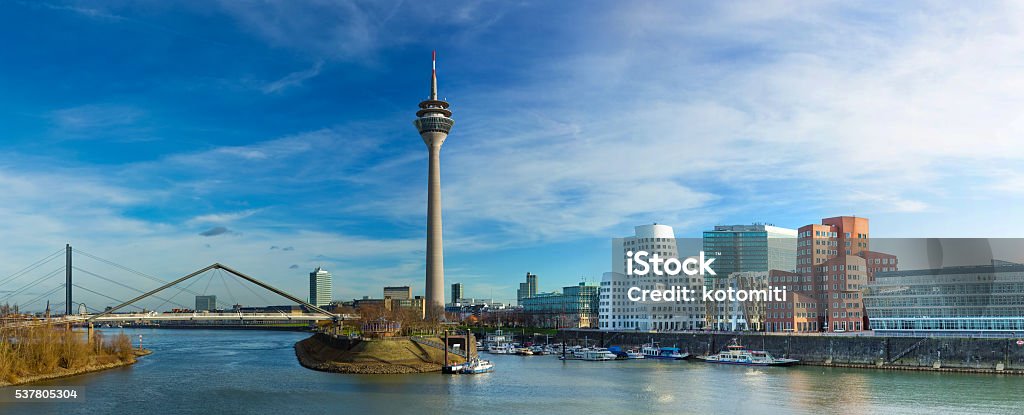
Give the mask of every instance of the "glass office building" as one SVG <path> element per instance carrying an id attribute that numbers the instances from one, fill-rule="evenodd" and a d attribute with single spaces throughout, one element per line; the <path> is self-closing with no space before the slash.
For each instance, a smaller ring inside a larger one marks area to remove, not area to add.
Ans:
<path id="1" fill-rule="evenodd" d="M 784 271 L 795 271 L 796 264 L 797 230 L 761 224 L 752 225 L 737 225 L 715 226 L 713 230 L 703 232 L 703 250 L 706 256 L 716 258 L 713 267 L 718 275 L 723 276 L 738 272 L 779 270 Z"/>
<path id="2" fill-rule="evenodd" d="M 1011 337 L 1024 335 L 1024 264 L 1001 263 L 987 266 L 971 266 L 878 273 L 874 282 L 869 284 L 864 300 L 871 327 L 876 333 L 891 335 Z"/>
<path id="3" fill-rule="evenodd" d="M 599 286 L 582 283 L 575 286 L 564 287 L 561 293 L 537 293 L 532 297 L 522 299 L 523 312 L 530 317 L 531 323 L 539 327 L 555 327 L 559 328 L 570 327 L 584 328 L 597 326 L 599 299 Z"/>

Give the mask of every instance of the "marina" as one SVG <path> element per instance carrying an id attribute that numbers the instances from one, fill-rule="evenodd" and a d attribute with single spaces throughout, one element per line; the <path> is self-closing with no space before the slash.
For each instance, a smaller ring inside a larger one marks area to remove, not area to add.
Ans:
<path id="1" fill-rule="evenodd" d="M 176 413 L 208 413 L 210 407 L 231 408 L 230 413 L 287 413 L 298 407 L 314 412 L 335 412 L 339 401 L 345 403 L 347 410 L 371 413 L 406 413 L 413 407 L 454 414 L 488 413 L 502 407 L 502 413 L 525 414 L 557 411 L 562 414 L 638 413 L 648 414 L 719 413 L 802 414 L 812 415 L 849 413 L 848 403 L 856 400 L 858 413 L 915 414 L 954 413 L 970 415 L 987 414 L 1019 414 L 1019 392 L 1024 386 L 1024 377 L 853 369 L 814 366 L 764 367 L 706 364 L 693 360 L 683 361 L 650 359 L 591 362 L 576 360 L 562 361 L 553 356 L 483 355 L 495 366 L 492 372 L 473 376 L 425 374 L 401 375 L 348 375 L 311 371 L 299 365 L 294 358 L 293 344 L 307 336 L 302 333 L 275 331 L 187 330 L 123 329 L 130 336 L 144 335 L 153 353 L 131 367 L 45 382 L 39 386 L 77 386 L 85 389 L 89 399 L 74 403 L 5 404 L 0 410 L 10 413 L 81 415 L 104 413 L 163 413 L 169 400 L 175 402 Z M 198 364 L 204 368 L 202 377 L 168 375 L 193 372 Z M 572 405 L 565 405 L 565 396 L 573 396 Z M 736 388 L 724 388 L 720 385 L 743 385 Z M 838 382 L 845 386 L 840 390 L 833 386 Z"/>

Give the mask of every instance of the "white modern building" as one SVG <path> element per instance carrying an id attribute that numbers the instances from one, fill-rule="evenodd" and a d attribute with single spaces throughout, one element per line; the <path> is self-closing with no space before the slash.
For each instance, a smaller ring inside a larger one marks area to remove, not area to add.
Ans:
<path id="1" fill-rule="evenodd" d="M 309 274 L 309 302 L 314 305 L 321 307 L 329 306 L 332 301 L 332 274 L 318 266 L 314 271 Z"/>
<path id="2" fill-rule="evenodd" d="M 646 251 L 652 256 L 656 254 L 661 258 L 686 259 L 679 257 L 678 246 L 671 226 L 655 224 L 636 226 L 634 236 L 612 239 L 612 272 L 604 274 L 601 284 L 599 310 L 599 328 L 605 330 L 676 331 L 702 328 L 705 320 L 704 305 L 698 297 L 691 301 L 655 302 L 631 301 L 628 297 L 628 289 L 635 286 L 647 290 L 663 290 L 673 286 L 688 287 L 692 290 L 700 290 L 704 283 L 703 277 L 681 274 L 674 276 L 658 276 L 652 273 L 645 275 L 627 275 L 627 254 L 631 252 Z"/>

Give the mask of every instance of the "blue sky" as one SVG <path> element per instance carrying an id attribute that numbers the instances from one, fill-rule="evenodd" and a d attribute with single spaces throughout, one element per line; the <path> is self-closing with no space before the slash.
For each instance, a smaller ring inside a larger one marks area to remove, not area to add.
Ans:
<path id="1" fill-rule="evenodd" d="M 422 294 L 426 150 L 411 124 L 417 104 L 428 92 L 430 50 L 438 49 L 440 94 L 451 102 L 457 123 L 442 152 L 447 282 L 464 282 L 468 296 L 510 299 L 526 271 L 539 274 L 542 290 L 554 290 L 608 270 L 610 238 L 631 234 L 633 225 L 656 222 L 674 225 L 678 236 L 694 236 L 716 224 L 767 222 L 792 228 L 844 213 L 870 217 L 875 237 L 1019 237 L 1024 231 L 1023 81 L 1024 23 L 1019 3 L 906 3 L 890 7 L 848 2 L 478 2 L 65 2 L 14 2 L 0 10 L 0 32 L 5 44 L 0 71 L 0 276 L 9 274 L 69 242 L 86 251 L 167 279 L 218 261 L 249 272 L 293 293 L 306 294 L 306 273 L 319 264 L 335 273 L 336 298 L 379 296 L 381 285 L 409 284 Z"/>

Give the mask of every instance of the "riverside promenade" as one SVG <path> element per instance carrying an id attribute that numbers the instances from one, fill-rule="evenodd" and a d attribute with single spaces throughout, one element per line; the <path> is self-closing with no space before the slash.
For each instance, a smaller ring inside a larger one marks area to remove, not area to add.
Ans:
<path id="1" fill-rule="evenodd" d="M 715 353 L 735 341 L 752 349 L 765 350 L 772 354 L 801 360 L 800 364 L 902 370 L 927 370 L 990 373 L 1024 374 L 1024 345 L 1018 345 L 1018 338 L 893 337 L 840 335 L 788 335 L 757 333 L 655 333 L 632 331 L 559 330 L 557 337 L 568 344 L 636 347 L 653 341 L 665 346 L 674 346 L 695 355 Z"/>

